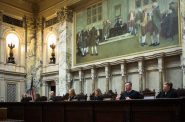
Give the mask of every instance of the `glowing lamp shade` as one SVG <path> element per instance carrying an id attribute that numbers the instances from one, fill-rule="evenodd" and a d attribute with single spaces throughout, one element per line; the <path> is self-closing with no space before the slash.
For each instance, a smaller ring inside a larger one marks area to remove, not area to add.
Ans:
<path id="1" fill-rule="evenodd" d="M 18 47 L 19 40 L 16 34 L 12 33 L 11 33 L 7 35 L 6 39 L 7 45 L 10 44 L 16 45 L 15 46 L 15 48 L 19 48 Z"/>
<path id="2" fill-rule="evenodd" d="M 53 45 L 51 44 L 56 44 L 56 38 L 55 34 L 50 34 L 48 37 L 48 46 Z"/>

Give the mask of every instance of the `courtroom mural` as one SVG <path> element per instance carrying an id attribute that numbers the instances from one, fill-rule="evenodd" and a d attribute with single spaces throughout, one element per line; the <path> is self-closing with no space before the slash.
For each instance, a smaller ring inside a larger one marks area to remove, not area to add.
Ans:
<path id="1" fill-rule="evenodd" d="M 84 64 L 88 63 L 95 62 L 102 60 L 113 59 L 118 57 L 122 57 L 135 54 L 142 53 L 150 52 L 154 50 L 161 50 L 174 47 L 180 46 L 179 35 L 180 37 L 179 31 L 180 23 L 178 18 L 179 12 L 179 0 L 118 0 L 114 1 L 110 0 L 105 1 L 107 2 L 102 2 L 94 4 L 82 10 L 76 11 L 75 22 L 75 57 L 75 61 L 74 65 Z"/>

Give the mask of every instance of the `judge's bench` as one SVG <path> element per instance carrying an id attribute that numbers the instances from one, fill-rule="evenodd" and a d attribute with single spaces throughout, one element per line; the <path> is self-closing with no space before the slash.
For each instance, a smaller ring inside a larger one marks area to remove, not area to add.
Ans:
<path id="1" fill-rule="evenodd" d="M 7 108 L 7 119 L 24 120 L 24 122 L 185 122 L 185 98 L 179 98 L 177 99 L 157 99 L 139 100 L 117 101 L 87 101 L 55 102 L 30 102 L 26 103 L 16 102 L 9 103 L 5 102 L 0 103 L 0 108 Z"/>

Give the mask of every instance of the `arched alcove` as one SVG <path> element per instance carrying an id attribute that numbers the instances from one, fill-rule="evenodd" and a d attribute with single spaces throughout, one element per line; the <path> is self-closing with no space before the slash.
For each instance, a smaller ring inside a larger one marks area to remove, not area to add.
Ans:
<path id="1" fill-rule="evenodd" d="M 9 32 L 6 36 L 6 46 L 7 54 L 6 52 L 7 57 L 6 60 L 7 58 L 7 63 L 11 63 L 14 64 L 18 61 L 19 49 L 19 44 L 20 40 L 16 34 L 12 32 Z"/>

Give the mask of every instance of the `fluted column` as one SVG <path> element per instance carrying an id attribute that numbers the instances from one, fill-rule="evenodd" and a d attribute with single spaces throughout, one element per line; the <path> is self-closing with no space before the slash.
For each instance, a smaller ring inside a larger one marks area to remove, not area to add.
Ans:
<path id="1" fill-rule="evenodd" d="M 144 90 L 145 86 L 145 77 L 144 68 L 144 64 L 143 59 L 142 59 L 138 61 L 138 66 L 139 80 L 139 90 L 142 91 Z"/>
<path id="2" fill-rule="evenodd" d="M 127 75 L 126 68 L 126 64 L 125 60 L 122 64 L 121 62 L 121 78 L 122 76 L 121 88 L 124 92 L 125 91 L 125 87 L 123 86 L 125 86 L 125 82 L 127 82 Z"/>
<path id="3" fill-rule="evenodd" d="M 162 54 L 159 58 L 158 56 L 158 64 L 159 78 L 159 91 L 161 91 L 163 86 L 163 82 L 165 81 L 164 76 L 164 63 L 163 65 L 164 61 L 163 63 L 164 60 Z"/>
<path id="4" fill-rule="evenodd" d="M 106 84 L 106 91 L 107 93 L 110 88 L 111 87 L 110 82 L 110 68 L 109 64 L 106 64 L 105 68 L 105 72 Z"/>
<path id="5" fill-rule="evenodd" d="M 82 70 L 79 70 L 79 80 L 80 84 L 79 89 L 80 87 L 80 93 L 84 93 L 84 84 L 83 86 L 84 78 L 84 74 Z"/>
<path id="6" fill-rule="evenodd" d="M 92 89 L 93 91 L 96 87 L 97 79 L 96 71 L 95 67 L 93 67 L 92 66 L 91 71 L 92 85 Z"/>

